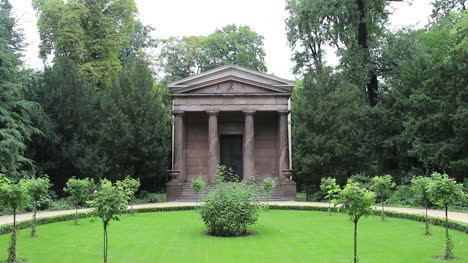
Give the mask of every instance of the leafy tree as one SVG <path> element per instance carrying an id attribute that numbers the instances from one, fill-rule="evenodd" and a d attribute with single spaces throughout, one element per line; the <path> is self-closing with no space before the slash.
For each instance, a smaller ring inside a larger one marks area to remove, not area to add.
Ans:
<path id="1" fill-rule="evenodd" d="M 140 181 L 127 176 L 124 180 L 120 181 L 117 181 L 115 185 L 126 194 L 128 202 L 131 204 L 131 214 L 134 215 L 133 205 L 132 200 L 134 199 L 135 195 L 135 194 L 138 190 L 140 186 Z"/>
<path id="2" fill-rule="evenodd" d="M 321 183 L 320 188 L 323 192 L 327 194 L 326 196 L 329 200 L 328 214 L 331 215 L 331 202 L 340 191 L 342 189 L 336 183 L 336 179 L 334 178 L 326 177 L 328 178 L 323 177 L 321 180 Z"/>
<path id="3" fill-rule="evenodd" d="M 390 175 L 385 175 L 383 176 L 376 176 L 372 178 L 371 182 L 371 186 L 370 188 L 376 193 L 378 198 L 380 198 L 381 208 L 382 208 L 381 213 L 381 221 L 385 221 L 384 203 L 384 199 L 391 191 L 396 185 L 392 180 L 392 176 Z"/>
<path id="4" fill-rule="evenodd" d="M 206 186 L 206 182 L 204 181 L 203 180 L 201 174 L 198 178 L 194 179 L 193 179 L 191 184 L 192 188 L 196 193 L 198 196 L 204 190 Z"/>
<path id="5" fill-rule="evenodd" d="M 449 178 L 447 174 L 441 174 L 436 172 L 432 174 L 432 181 L 429 186 L 428 191 L 429 193 L 429 197 L 432 202 L 445 209 L 446 229 L 446 245 L 444 259 L 450 259 L 454 258 L 453 251 L 453 242 L 449 234 L 448 221 L 448 207 L 453 204 L 459 201 L 466 200 L 467 196 L 463 191 L 463 185 L 456 182 L 454 178 Z"/>
<path id="6" fill-rule="evenodd" d="M 134 18 L 137 12 L 136 6 L 133 0 L 99 0 L 95 1 L 77 0 L 66 1 L 60 0 L 33 0 L 33 6 L 38 12 L 38 26 L 41 40 L 40 47 L 40 56 L 45 59 L 52 53 L 56 58 L 67 57 L 80 66 L 80 71 L 90 80 L 97 83 L 99 87 L 109 87 L 111 74 L 119 70 L 121 66 L 119 59 L 119 52 L 128 46 L 134 27 Z"/>
<path id="7" fill-rule="evenodd" d="M 161 50 L 158 56 L 158 65 L 162 70 L 165 75 L 165 81 L 168 82 L 184 78 L 194 74 L 200 73 L 203 53 L 202 49 L 202 45 L 204 37 L 198 36 L 189 36 L 180 38 L 172 37 L 165 39 L 159 40 L 159 45 L 161 46 Z"/>
<path id="8" fill-rule="evenodd" d="M 37 208 L 39 204 L 49 198 L 49 194 L 48 192 L 50 185 L 50 181 L 48 177 L 44 176 L 45 177 L 26 179 L 21 179 L 19 183 L 23 185 L 27 190 L 31 200 L 33 204 L 33 217 L 31 229 L 31 237 L 37 237 L 36 232 L 36 220 Z"/>
<path id="9" fill-rule="evenodd" d="M 74 224 L 78 226 L 78 217 L 77 213 L 78 207 L 82 204 L 84 204 L 86 200 L 90 198 L 92 194 L 95 189 L 95 185 L 93 181 L 89 178 L 81 179 L 77 179 L 73 177 L 68 180 L 65 187 L 63 190 L 69 194 L 69 199 L 71 203 L 75 206 L 75 215 Z"/>
<path id="10" fill-rule="evenodd" d="M 311 177 L 310 184 L 320 185 L 320 177 L 333 177 L 343 182 L 345 178 L 351 174 L 359 172 L 367 168 L 369 164 L 368 155 L 369 149 L 362 139 L 367 135 L 362 125 L 364 112 L 363 108 L 369 107 L 365 103 L 363 98 L 357 89 L 352 89 L 341 74 L 332 74 L 328 68 L 322 72 L 310 73 L 305 76 L 303 83 L 299 82 L 293 93 L 292 100 L 293 140 L 294 161 L 296 169 L 301 172 L 301 179 Z"/>
<path id="11" fill-rule="evenodd" d="M 426 213 L 425 230 L 424 234 L 427 235 L 431 235 L 430 230 L 428 216 L 429 196 L 429 188 L 432 182 L 432 179 L 428 177 L 413 177 L 411 181 L 412 185 L 412 190 L 419 195 L 423 202 L 424 202 Z"/>
<path id="12" fill-rule="evenodd" d="M 383 26 L 387 20 L 388 12 L 385 8 L 388 0 L 355 0 L 351 1 L 329 0 L 288 0 L 286 8 L 289 13 L 286 23 L 288 31 L 288 40 L 293 47 L 298 46 L 303 47 L 294 55 L 297 64 L 296 71 L 304 66 L 311 67 L 309 60 L 314 59 L 316 69 L 320 69 L 323 52 L 322 46 L 326 44 L 337 48 L 337 53 L 341 60 L 341 64 L 347 77 L 356 85 L 362 88 L 367 93 L 369 105 L 375 106 L 377 102 L 378 85 L 376 59 L 374 51 L 383 32 Z"/>
<path id="13" fill-rule="evenodd" d="M 436 20 L 449 16 L 450 11 L 455 12 L 463 13 L 466 9 L 467 5 L 466 0 L 433 0 L 432 3 L 433 8 L 432 12 L 431 17 Z"/>
<path id="14" fill-rule="evenodd" d="M 133 32 L 130 37 L 129 45 L 123 48 L 120 52 L 120 60 L 124 62 L 132 61 L 134 59 L 138 56 L 144 54 L 146 50 L 157 47 L 157 40 L 151 37 L 151 32 L 154 31 L 154 28 L 148 25 L 144 25 L 141 21 L 137 20 L 134 23 L 134 28 Z"/>
<path id="15" fill-rule="evenodd" d="M 18 210 L 25 207 L 29 201 L 28 189 L 22 184 L 13 183 L 6 178 L 2 175 L 0 175 L 0 203 L 5 207 L 12 210 L 13 214 L 13 227 L 10 244 L 8 251 L 8 258 L 6 262 L 11 263 L 17 262 L 16 251 L 16 238 L 17 234 L 16 219 L 16 214 Z"/>
<path id="16" fill-rule="evenodd" d="M 118 215 L 124 212 L 127 206 L 127 202 L 128 198 L 126 193 L 122 189 L 117 186 L 113 185 L 108 181 L 103 181 L 100 191 L 96 193 L 94 202 L 95 210 L 94 209 L 93 214 L 101 218 L 103 223 L 104 243 L 104 263 L 108 262 L 108 247 L 109 249 L 108 240 L 108 227 L 111 220 L 119 220 Z"/>
<path id="17" fill-rule="evenodd" d="M 17 27 L 16 19 L 12 15 L 12 7 L 8 0 L 1 0 L 0 3 L 0 173 L 5 173 L 12 177 L 18 177 L 26 170 L 34 170 L 34 162 L 29 158 L 25 154 L 28 142 L 34 134 L 39 134 L 40 130 L 35 127 L 32 122 L 35 112 L 41 111 L 41 108 L 36 104 L 29 101 L 24 98 L 24 88 L 21 84 L 22 79 L 20 66 L 23 64 L 20 59 L 23 46 L 23 36 L 21 31 Z"/>
<path id="18" fill-rule="evenodd" d="M 270 199 L 270 194 L 272 190 L 276 187 L 277 184 L 276 179 L 275 179 L 268 177 L 269 178 L 265 178 L 262 183 L 262 188 L 265 193 L 267 203 L 267 207 L 269 206 L 268 201 L 269 197 Z"/>
<path id="19" fill-rule="evenodd" d="M 468 21 L 468 13 L 462 14 L 453 14 L 454 22 L 441 21 L 440 26 L 426 32 L 422 31 L 415 35 L 417 46 L 411 57 L 399 64 L 398 81 L 392 83 L 393 88 L 398 92 L 400 103 L 407 114 L 403 124 L 411 146 L 409 153 L 430 169 L 447 171 L 453 176 L 459 179 L 466 178 L 468 174 L 468 140 L 466 140 L 468 133 L 467 111 L 468 81 L 464 76 L 468 69 L 465 62 L 468 58 L 468 49 L 466 43 L 466 25 Z"/>
<path id="20" fill-rule="evenodd" d="M 202 48 L 203 56 L 201 66 L 200 65 L 201 71 L 206 71 L 217 67 L 221 65 L 230 64 L 234 64 L 246 67 L 261 72 L 266 72 L 267 68 L 264 64 L 264 60 L 265 52 L 263 46 L 263 41 L 264 37 L 251 30 L 249 26 L 238 26 L 231 24 L 220 29 L 216 29 L 215 32 L 203 39 Z"/>
<path id="21" fill-rule="evenodd" d="M 112 88 L 103 93 L 102 105 L 104 112 L 103 128 L 100 139 L 100 148 L 108 155 L 108 178 L 115 180 L 126 177 L 139 178 L 143 186 L 154 190 L 164 184 L 164 177 L 158 175 L 165 174 L 167 168 L 170 138 L 170 119 L 169 106 L 164 104 L 162 91 L 156 86 L 147 62 L 139 58 L 125 65 L 124 69 L 113 80 Z"/>
<path id="22" fill-rule="evenodd" d="M 47 135 L 36 139 L 30 147 L 34 149 L 33 158 L 50 176 L 51 181 L 61 189 L 70 176 L 81 177 L 94 177 L 98 179 L 104 176 L 108 171 L 107 157 L 99 143 L 102 137 L 103 116 L 100 104 L 100 97 L 94 93 L 94 86 L 84 79 L 78 71 L 77 66 L 68 58 L 57 58 L 52 68 L 46 68 L 44 74 L 36 78 L 31 85 L 29 92 L 30 99 L 40 104 L 49 118 L 44 125 Z"/>
<path id="23" fill-rule="evenodd" d="M 263 46 L 263 37 L 246 26 L 228 25 L 207 36 L 193 36 L 178 38 L 173 37 L 159 41 L 161 51 L 158 57 L 158 64 L 162 71 L 166 76 L 164 82 L 172 81 L 183 78 L 227 64 L 235 64 L 255 70 L 263 72 L 267 71 L 264 61 L 265 52 Z"/>
<path id="24" fill-rule="evenodd" d="M 357 248 L 357 238 L 358 230 L 357 228 L 359 219 L 364 216 L 368 216 L 372 211 L 371 207 L 375 201 L 375 194 L 367 189 L 360 187 L 358 183 L 352 181 L 347 183 L 343 190 L 339 194 L 338 199 L 335 199 L 332 201 L 336 204 L 342 204 L 341 208 L 347 213 L 350 219 L 354 224 L 354 263 L 358 263 Z"/>

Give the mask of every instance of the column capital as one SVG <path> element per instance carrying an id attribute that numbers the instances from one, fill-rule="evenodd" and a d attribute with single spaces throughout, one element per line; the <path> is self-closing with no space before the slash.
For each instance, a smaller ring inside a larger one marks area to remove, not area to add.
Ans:
<path id="1" fill-rule="evenodd" d="M 210 111 L 206 111 L 207 115 L 212 116 L 217 116 L 219 113 L 219 111 L 215 110 L 208 110 Z"/>
<path id="2" fill-rule="evenodd" d="M 181 110 L 173 110 L 172 113 L 174 116 L 181 115 L 179 116 L 183 116 L 185 112 Z"/>
<path id="3" fill-rule="evenodd" d="M 253 115 L 257 112 L 254 110 L 244 110 L 242 111 L 244 115 Z"/>
<path id="4" fill-rule="evenodd" d="M 282 114 L 286 115 L 290 113 L 292 111 L 288 110 L 278 110 L 278 112 L 277 110 L 278 114 Z"/>

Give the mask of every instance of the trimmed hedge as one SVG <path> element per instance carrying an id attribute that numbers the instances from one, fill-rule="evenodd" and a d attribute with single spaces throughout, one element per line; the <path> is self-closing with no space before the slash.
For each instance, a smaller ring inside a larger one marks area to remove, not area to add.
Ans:
<path id="1" fill-rule="evenodd" d="M 133 210 L 137 213 L 160 212 L 178 211 L 195 210 L 198 206 L 190 206 L 160 207 L 137 208 Z M 310 206 L 275 205 L 270 205 L 269 208 L 279 210 L 295 210 L 318 211 L 324 212 L 328 211 L 328 207 Z M 39 225 L 70 220 L 74 219 L 75 214 L 70 214 L 39 218 L 37 219 L 36 224 Z M 409 214 L 391 211 L 385 211 L 387 216 L 392 217 L 406 219 L 423 222 L 425 221 L 425 215 Z M 468 224 L 450 220 L 449 223 L 449 228 L 463 232 L 468 234 Z M 445 219 L 433 217 L 429 217 L 429 223 L 434 225 L 445 226 Z M 12 224 L 8 224 L 0 226 L 0 235 L 7 234 L 12 232 Z M 17 222 L 18 229 L 24 229 L 32 226 L 32 220 L 27 220 L 25 221 Z M 78 218 L 87 218 L 92 216 L 91 212 L 78 213 Z M 373 214 L 379 215 L 380 211 L 375 210 Z M 129 209 L 124 212 L 125 214 L 132 213 Z"/>
<path id="2" fill-rule="evenodd" d="M 308 206 L 301 206 L 279 205 L 270 205 L 270 209 L 287 210 L 299 210 L 316 211 L 320 211 L 324 212 L 328 211 L 328 207 Z M 385 210 L 385 215 L 390 217 L 406 219 L 423 222 L 426 220 L 425 216 L 416 214 L 410 214 L 392 211 Z M 449 220 L 448 228 L 456 230 L 466 233 L 468 233 L 468 224 L 463 223 L 457 221 Z M 428 217 L 429 223 L 434 225 L 445 226 L 445 219 L 441 218 L 433 217 Z M 380 210 L 374 210 L 373 213 L 375 215 L 380 215 Z"/>

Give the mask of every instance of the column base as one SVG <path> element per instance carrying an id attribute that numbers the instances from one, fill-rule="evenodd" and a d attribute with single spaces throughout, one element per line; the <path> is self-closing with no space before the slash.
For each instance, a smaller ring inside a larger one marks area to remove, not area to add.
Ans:
<path id="1" fill-rule="evenodd" d="M 178 198 L 180 197 L 182 190 L 183 183 L 178 181 L 174 181 L 176 180 L 166 183 L 166 195 L 167 201 L 174 201 Z"/>
<path id="2" fill-rule="evenodd" d="M 289 181 L 284 181 L 280 183 L 282 193 L 284 198 L 289 201 L 295 201 L 296 199 L 296 184 L 294 181 L 288 180 Z"/>

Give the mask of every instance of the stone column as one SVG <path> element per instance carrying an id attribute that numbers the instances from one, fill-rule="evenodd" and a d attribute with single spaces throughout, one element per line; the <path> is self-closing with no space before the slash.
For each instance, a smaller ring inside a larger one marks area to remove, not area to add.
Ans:
<path id="1" fill-rule="evenodd" d="M 245 110 L 243 111 L 245 118 L 244 130 L 243 143 L 243 179 L 248 180 L 254 175 L 255 171 L 254 138 L 254 118 L 255 110 Z"/>
<path id="2" fill-rule="evenodd" d="M 217 167 L 220 163 L 220 159 L 218 127 L 218 117 L 219 111 L 207 111 L 208 116 L 208 142 L 209 146 L 208 159 L 208 182 L 213 183 L 216 175 Z"/>
<path id="3" fill-rule="evenodd" d="M 184 111 L 173 111 L 174 119 L 174 165 L 172 169 L 180 171 L 178 180 L 182 182 L 186 181 L 185 166 L 185 136 L 184 128 L 185 130 L 184 123 Z"/>
<path id="4" fill-rule="evenodd" d="M 279 172 L 279 179 L 282 180 L 286 180 L 290 179 L 285 177 L 283 173 L 283 170 L 289 169 L 288 160 L 288 122 L 287 117 L 290 111 L 288 110 L 280 110 L 278 111 L 279 117 Z"/>

